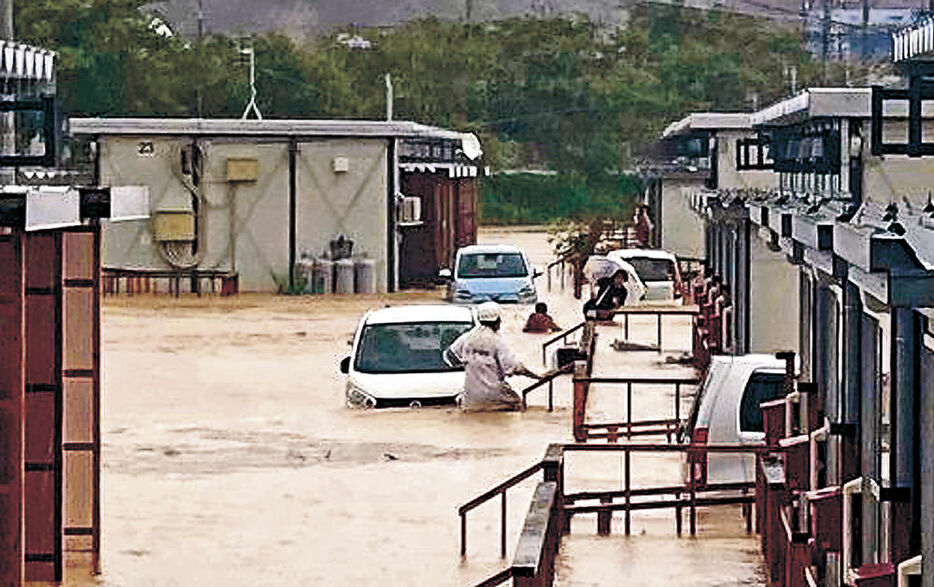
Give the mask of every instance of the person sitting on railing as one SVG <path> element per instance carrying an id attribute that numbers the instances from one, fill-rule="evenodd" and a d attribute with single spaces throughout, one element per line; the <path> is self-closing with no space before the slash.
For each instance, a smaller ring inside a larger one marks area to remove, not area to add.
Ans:
<path id="1" fill-rule="evenodd" d="M 477 307 L 477 317 L 480 324 L 459 337 L 444 353 L 445 360 L 452 365 L 465 365 L 465 387 L 459 403 L 463 409 L 470 411 L 518 410 L 522 408 L 523 401 L 504 379 L 510 375 L 524 375 L 534 379 L 542 378 L 527 368 L 514 356 L 499 334 L 501 323 L 501 310 L 496 302 L 486 302 Z"/>
<path id="2" fill-rule="evenodd" d="M 528 318 L 522 332 L 537 333 L 548 333 L 562 330 L 562 328 L 556 324 L 552 318 L 548 313 L 548 306 L 543 302 L 538 302 L 535 306 L 535 311 Z"/>
<path id="3" fill-rule="evenodd" d="M 629 279 L 627 272 L 621 269 L 614 273 L 612 277 L 601 278 L 597 281 L 598 291 L 596 296 L 584 304 L 583 311 L 586 318 L 594 318 L 598 320 L 605 320 L 610 318 L 610 313 L 625 304 L 629 292 L 627 285 Z"/>

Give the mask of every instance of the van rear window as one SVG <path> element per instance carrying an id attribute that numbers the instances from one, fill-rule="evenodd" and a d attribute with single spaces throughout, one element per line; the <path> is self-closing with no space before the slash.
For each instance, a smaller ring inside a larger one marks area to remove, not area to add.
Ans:
<path id="1" fill-rule="evenodd" d="M 784 396 L 784 375 L 775 373 L 764 373 L 754 372 L 745 388 L 740 407 L 740 430 L 744 432 L 764 432 L 763 419 L 760 404 Z"/>

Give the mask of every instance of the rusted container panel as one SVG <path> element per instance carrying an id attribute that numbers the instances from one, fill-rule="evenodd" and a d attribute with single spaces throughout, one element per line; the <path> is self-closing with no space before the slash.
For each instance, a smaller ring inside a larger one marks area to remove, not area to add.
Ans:
<path id="1" fill-rule="evenodd" d="M 59 277 L 59 259 L 57 247 L 57 237 L 55 233 L 47 232 L 28 234 L 26 252 L 26 286 L 27 290 L 43 289 L 48 290 L 54 289 L 57 285 Z"/>
<path id="2" fill-rule="evenodd" d="M 50 392 L 49 386 L 54 386 L 57 380 L 56 368 L 57 338 L 57 296 L 50 293 L 29 293 L 26 305 L 26 333 L 27 347 L 26 351 L 27 365 L 26 381 L 29 386 L 44 386 L 45 391 Z M 53 291 L 44 288 L 39 291 Z M 31 288 L 26 292 L 37 291 Z"/>
<path id="3" fill-rule="evenodd" d="M 88 443 L 93 442 L 96 422 L 96 415 L 94 411 L 93 380 L 88 378 L 67 378 L 64 383 L 64 423 L 63 440 L 64 444 L 75 443 Z"/>
<path id="4" fill-rule="evenodd" d="M 54 471 L 31 471 L 27 469 L 25 486 L 26 500 L 25 514 L 26 526 L 25 549 L 25 576 L 27 581 L 54 581 L 60 579 L 60 568 L 57 561 L 61 554 L 56 554 L 59 534 L 56 530 L 56 480 Z"/>
<path id="5" fill-rule="evenodd" d="M 69 232 L 63 234 L 63 279 L 94 280 L 97 269 L 95 265 L 95 235 L 91 232 Z"/>
<path id="6" fill-rule="evenodd" d="M 100 294 L 99 261 L 99 234 L 93 226 L 80 231 L 63 232 L 63 333 L 65 348 L 62 373 L 63 389 L 63 416 L 62 447 L 64 452 L 63 513 L 64 547 L 66 551 L 91 552 L 93 569 L 99 572 L 100 522 L 100 343 L 99 298 Z"/>
<path id="7" fill-rule="evenodd" d="M 24 366 L 25 352 L 23 323 L 24 299 L 22 236 L 18 231 L 10 234 L 0 234 L 0 366 L 0 457 L 0 585 L 17 585 L 21 583 L 23 570 L 22 504 L 23 492 L 22 463 L 23 455 L 24 381 Z"/>
<path id="8" fill-rule="evenodd" d="M 93 454 L 89 451 L 65 451 L 65 486 L 64 490 L 65 500 L 65 518 L 64 522 L 66 527 L 92 528 L 93 522 L 94 494 Z"/>
<path id="9" fill-rule="evenodd" d="M 25 463 L 25 492 L 24 508 L 26 580 L 61 580 L 63 570 L 61 544 L 61 339 L 61 241 L 59 233 L 28 233 L 25 242 L 26 376 Z"/>
<path id="10" fill-rule="evenodd" d="M 64 370 L 69 371 L 76 370 L 91 371 L 94 367 L 94 344 L 93 331 L 95 302 L 93 290 L 86 288 L 67 288 L 64 295 L 64 304 L 65 308 L 63 320 L 64 332 Z"/>
<path id="11" fill-rule="evenodd" d="M 31 466 L 41 465 L 53 467 L 55 462 L 56 412 L 56 399 L 54 393 L 46 392 L 26 393 L 25 462 Z M 31 474 L 27 470 L 27 475 Z"/>

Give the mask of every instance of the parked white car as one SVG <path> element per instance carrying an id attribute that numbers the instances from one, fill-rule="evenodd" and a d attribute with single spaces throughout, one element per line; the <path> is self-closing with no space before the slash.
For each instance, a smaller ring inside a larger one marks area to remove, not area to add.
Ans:
<path id="1" fill-rule="evenodd" d="M 714 355 L 706 376 L 698 389 L 685 429 L 688 438 L 701 444 L 717 444 L 761 444 L 765 438 L 762 413 L 759 404 L 784 396 L 785 362 L 771 355 L 751 354 L 739 356 Z M 755 458 L 751 455 L 723 453 L 707 453 L 707 483 L 749 482 L 755 480 Z M 688 469 L 684 462 L 683 474 L 687 481 Z"/>
<path id="2" fill-rule="evenodd" d="M 438 274 L 441 278 L 450 280 L 448 298 L 455 303 L 478 303 L 489 301 L 534 304 L 537 300 L 537 293 L 534 281 L 542 273 L 532 267 L 525 252 L 513 245 L 472 245 L 459 249 L 456 255 L 453 274 L 449 269 L 444 269 Z"/>
<path id="3" fill-rule="evenodd" d="M 672 254 L 666 251 L 650 249 L 619 249 L 608 253 L 607 258 L 623 261 L 632 266 L 639 275 L 647 290 L 645 298 L 647 301 L 660 300 L 673 300 L 680 297 L 682 290 L 680 274 L 676 257 Z"/>
<path id="4" fill-rule="evenodd" d="M 347 405 L 351 407 L 378 407 L 420 405 L 454 403 L 456 396 L 464 390 L 464 367 L 453 367 L 443 360 L 443 353 L 452 342 L 476 325 L 474 313 L 470 307 L 443 305 L 411 305 L 371 310 L 364 315 L 353 338 L 351 355 L 341 361 L 340 370 L 347 375 L 346 388 Z"/>

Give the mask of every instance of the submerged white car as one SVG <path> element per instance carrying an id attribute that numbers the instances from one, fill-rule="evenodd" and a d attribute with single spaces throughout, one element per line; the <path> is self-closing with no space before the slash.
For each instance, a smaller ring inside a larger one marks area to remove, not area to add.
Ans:
<path id="1" fill-rule="evenodd" d="M 650 249 L 619 249 L 608 253 L 607 258 L 623 261 L 631 265 L 638 274 L 646 288 L 645 300 L 649 301 L 658 300 L 673 300 L 680 297 L 682 290 L 681 279 L 677 261 L 674 255 L 666 251 Z"/>
<path id="2" fill-rule="evenodd" d="M 462 334 L 474 327 L 476 323 L 474 313 L 470 307 L 445 305 L 411 305 L 371 310 L 364 315 L 353 338 L 351 355 L 341 360 L 341 371 L 347 375 L 346 388 L 347 405 L 351 407 L 382 407 L 437 404 L 452 403 L 463 390 L 465 377 L 463 367 L 453 367 L 444 361 L 443 352 Z"/>

